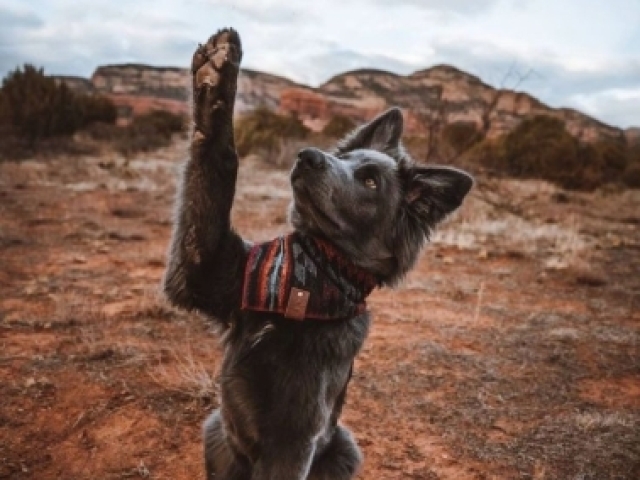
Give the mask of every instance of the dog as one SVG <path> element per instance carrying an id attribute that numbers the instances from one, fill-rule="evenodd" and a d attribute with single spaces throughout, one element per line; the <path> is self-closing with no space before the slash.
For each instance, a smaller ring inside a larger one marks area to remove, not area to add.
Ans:
<path id="1" fill-rule="evenodd" d="M 355 477 L 363 458 L 351 432 L 339 422 L 354 360 L 367 336 L 371 320 L 364 301 L 373 288 L 396 285 L 412 267 L 437 223 L 461 205 L 474 182 L 467 173 L 450 167 L 417 165 L 401 146 L 403 124 L 402 111 L 394 107 L 352 132 L 330 152 L 308 147 L 300 151 L 290 175 L 293 197 L 288 214 L 294 232 L 258 245 L 245 240 L 232 229 L 230 217 L 239 163 L 234 144 L 233 111 L 242 47 L 237 31 L 223 28 L 197 49 L 192 60 L 193 102 L 193 128 L 188 159 L 178 194 L 176 216 L 163 285 L 167 297 L 176 306 L 205 313 L 223 329 L 224 356 L 220 374 L 220 406 L 204 423 L 205 468 L 208 480 L 347 480 Z"/>

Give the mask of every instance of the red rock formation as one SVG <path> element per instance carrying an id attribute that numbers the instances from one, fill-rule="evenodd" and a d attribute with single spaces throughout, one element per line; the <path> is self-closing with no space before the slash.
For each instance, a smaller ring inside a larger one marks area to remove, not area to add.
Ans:
<path id="1" fill-rule="evenodd" d="M 278 112 L 287 115 L 295 115 L 309 128 L 314 131 L 321 131 L 333 116 L 340 115 L 350 118 L 356 123 L 366 122 L 389 106 L 382 102 L 364 102 L 354 103 L 343 98 L 339 99 L 308 89 L 296 87 L 283 89 L 281 93 Z M 403 109 L 405 118 L 405 131 L 410 135 L 424 135 L 424 124 L 420 117 L 407 109 Z"/>
<path id="2" fill-rule="evenodd" d="M 106 93 L 105 95 L 116 105 L 118 112 L 117 124 L 122 125 L 127 125 L 133 117 L 145 114 L 155 110 L 160 110 L 169 111 L 175 114 L 184 115 L 188 114 L 188 104 L 184 101 L 146 96 L 128 95 L 120 94 Z"/>
<path id="3" fill-rule="evenodd" d="M 288 88 L 281 91 L 279 110 L 281 113 L 298 115 L 302 119 L 307 119 L 326 118 L 330 115 L 328 103 L 324 96 L 307 89 L 297 88 Z"/>
<path id="4" fill-rule="evenodd" d="M 406 76 L 370 69 L 352 71 L 334 77 L 318 88 L 304 87 L 284 78 L 256 71 L 243 69 L 240 74 L 236 103 L 236 115 L 248 112 L 262 105 L 285 114 L 295 114 L 312 130 L 321 131 L 333 115 L 344 115 L 359 123 L 369 120 L 378 113 L 394 105 L 400 106 L 405 114 L 405 131 L 410 136 L 427 136 L 427 123 L 435 117 L 444 124 L 455 122 L 473 122 L 480 126 L 490 106 L 497 96 L 498 101 L 491 111 L 488 135 L 492 137 L 509 132 L 524 119 L 536 115 L 550 115 L 563 120 L 571 133 L 581 140 L 589 142 L 602 137 L 620 137 L 625 134 L 621 129 L 608 125 L 574 110 L 550 108 L 526 93 L 495 89 L 475 77 L 448 65 L 440 65 Z M 107 95 L 114 100 L 119 109 L 119 122 L 127 122 L 132 115 L 142 114 L 154 109 L 167 109 L 176 113 L 187 113 L 188 107 L 189 72 L 185 69 L 128 64 L 99 67 L 92 77 L 93 91 Z M 57 77 L 76 90 L 91 90 L 89 83 L 76 78 Z M 627 138 L 638 136 L 634 130 L 627 130 Z"/>

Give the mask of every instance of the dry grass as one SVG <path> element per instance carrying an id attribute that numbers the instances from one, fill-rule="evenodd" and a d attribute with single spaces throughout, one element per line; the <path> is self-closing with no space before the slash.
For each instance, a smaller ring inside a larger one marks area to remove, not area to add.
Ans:
<path id="1" fill-rule="evenodd" d="M 92 324 L 81 328 L 77 337 L 79 348 L 76 359 L 80 361 L 93 362 L 106 362 L 120 367 L 127 366 L 141 366 L 147 364 L 155 348 L 133 340 L 120 341 L 115 343 L 105 335 L 104 331 L 109 328 L 109 321 L 100 325 Z"/>
<path id="2" fill-rule="evenodd" d="M 559 257 L 566 260 L 580 256 L 589 246 L 589 241 L 580 232 L 580 225 L 575 217 L 570 217 L 561 223 L 550 224 L 538 219 L 529 220 L 510 214 L 500 214 L 492 207 L 473 198 L 459 215 L 452 217 L 451 221 L 439 229 L 433 239 L 433 244 L 455 246 L 462 249 L 477 249 L 488 246 L 504 250 L 515 250 L 528 255 L 545 255 L 549 258 Z"/>
<path id="3" fill-rule="evenodd" d="M 194 399 L 211 401 L 217 397 L 218 385 L 215 376 L 206 365 L 194 356 L 192 342 L 188 337 L 185 345 L 178 348 L 163 349 L 160 360 L 148 373 L 155 383 L 165 390 L 184 395 Z"/>

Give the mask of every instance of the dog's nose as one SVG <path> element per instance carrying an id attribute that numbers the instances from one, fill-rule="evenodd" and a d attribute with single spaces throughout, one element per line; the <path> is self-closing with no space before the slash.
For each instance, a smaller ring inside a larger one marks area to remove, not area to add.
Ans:
<path id="1" fill-rule="evenodd" d="M 319 150 L 315 148 L 305 148 L 298 153 L 299 163 L 304 166 L 312 168 L 318 170 L 322 169 L 326 166 L 326 162 L 325 158 L 324 153 Z"/>

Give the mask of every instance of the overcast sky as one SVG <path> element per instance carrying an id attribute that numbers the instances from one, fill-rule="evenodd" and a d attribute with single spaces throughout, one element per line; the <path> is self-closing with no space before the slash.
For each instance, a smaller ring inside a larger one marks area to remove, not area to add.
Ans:
<path id="1" fill-rule="evenodd" d="M 514 87 L 517 77 L 503 78 L 512 66 L 518 73 L 534 72 L 519 86 L 550 105 L 575 107 L 617 127 L 640 126 L 640 0 L 289 0 L 140 0 L 134 1 L 98 0 L 0 0 L 0 76 L 26 61 L 44 67 L 47 73 L 89 76 L 101 64 L 128 62 L 187 67 L 193 48 L 220 26 L 234 26 L 241 34 L 245 51 L 244 66 L 278 74 L 316 87 L 334 75 L 354 68 L 373 67 L 405 74 L 440 63 L 448 63 L 481 77 L 490 84 Z"/>

